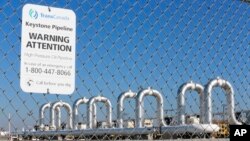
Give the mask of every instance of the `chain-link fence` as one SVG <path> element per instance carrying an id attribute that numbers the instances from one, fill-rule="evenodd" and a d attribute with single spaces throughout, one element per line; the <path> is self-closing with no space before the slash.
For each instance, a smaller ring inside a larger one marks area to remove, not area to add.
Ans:
<path id="1" fill-rule="evenodd" d="M 250 3 L 246 1 L 201 1 L 197 0 L 191 1 L 108 1 L 78 0 L 33 1 L 20 0 L 12 1 L 0 0 L 0 120 L 1 136 L 12 134 L 13 137 L 17 135 L 21 138 L 58 139 L 62 138 L 71 139 L 95 139 L 102 140 L 131 139 L 160 139 L 193 138 L 229 138 L 229 124 L 250 124 L 250 49 L 249 45 L 250 17 Z M 76 54 L 75 89 L 72 95 L 27 93 L 22 91 L 20 87 L 20 67 L 21 55 L 22 7 L 28 3 L 70 9 L 76 13 Z"/>

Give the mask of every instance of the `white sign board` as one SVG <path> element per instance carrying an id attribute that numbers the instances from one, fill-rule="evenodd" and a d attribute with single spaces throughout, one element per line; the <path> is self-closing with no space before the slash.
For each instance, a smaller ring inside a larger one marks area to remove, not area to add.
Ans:
<path id="1" fill-rule="evenodd" d="M 75 14 L 72 10 L 52 7 L 31 4 L 27 4 L 23 6 L 22 17 L 22 24 L 21 47 L 21 59 L 20 82 L 21 89 L 26 92 L 42 93 L 55 94 L 73 94 L 75 87 L 75 50 L 76 18 Z"/>

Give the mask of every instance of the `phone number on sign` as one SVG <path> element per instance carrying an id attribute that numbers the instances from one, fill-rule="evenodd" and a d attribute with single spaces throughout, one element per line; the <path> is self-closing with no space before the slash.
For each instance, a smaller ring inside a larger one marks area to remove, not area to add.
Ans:
<path id="1" fill-rule="evenodd" d="M 30 68 L 26 67 L 26 71 L 27 73 L 38 74 L 45 74 L 52 75 L 56 74 L 54 75 L 67 76 L 71 76 L 71 74 L 70 70 L 54 69 L 43 68 L 33 67 Z"/>

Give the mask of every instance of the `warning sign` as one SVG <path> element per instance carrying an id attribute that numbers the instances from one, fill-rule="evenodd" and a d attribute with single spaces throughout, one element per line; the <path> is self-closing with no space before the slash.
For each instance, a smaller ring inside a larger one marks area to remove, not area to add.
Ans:
<path id="1" fill-rule="evenodd" d="M 73 94 L 75 87 L 75 50 L 76 18 L 75 14 L 72 10 L 52 7 L 30 4 L 25 4 L 22 13 L 21 58 L 20 85 L 22 90 L 26 92 L 42 93 L 55 94 Z"/>

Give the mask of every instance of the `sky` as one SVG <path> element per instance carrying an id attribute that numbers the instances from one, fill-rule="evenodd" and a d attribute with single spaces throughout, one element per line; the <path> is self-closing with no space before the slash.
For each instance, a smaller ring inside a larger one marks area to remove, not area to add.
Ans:
<path id="1" fill-rule="evenodd" d="M 249 4 L 238 1 L 167 1 L 159 1 L 155 0 L 149 1 L 96 1 L 80 0 L 54 1 L 20 0 L 10 1 L 0 0 L 0 7 L 0 127 L 7 129 L 8 125 L 8 116 L 10 112 L 11 118 L 12 130 L 18 130 L 31 127 L 39 121 L 38 112 L 41 105 L 48 102 L 53 102 L 61 100 L 67 102 L 72 105 L 75 100 L 82 97 L 88 98 L 99 95 L 107 97 L 113 105 L 113 118 L 116 119 L 116 105 L 118 97 L 122 92 L 130 90 L 137 92 L 144 88 L 152 87 L 162 93 L 164 100 L 164 108 L 167 114 L 175 116 L 178 89 L 183 83 L 191 81 L 205 85 L 210 80 L 218 76 L 227 80 L 232 84 L 235 92 L 236 111 L 250 109 L 250 72 L 249 21 L 250 11 Z M 21 35 L 22 7 L 28 3 L 70 9 L 74 11 L 76 15 L 76 65 L 75 92 L 70 95 L 26 93 L 20 89 L 20 65 Z M 213 96 L 213 108 L 214 112 L 220 112 L 227 100 L 221 89 L 215 88 Z M 199 113 L 199 97 L 194 91 L 187 95 L 187 114 Z M 155 116 L 156 100 L 148 96 L 145 100 L 145 117 Z M 134 118 L 135 101 L 131 99 L 125 102 L 125 108 L 126 118 Z M 98 108 L 100 112 L 98 119 L 102 120 L 105 115 L 105 109 L 101 103 Z M 81 106 L 83 117 L 85 112 L 84 106 Z"/>

